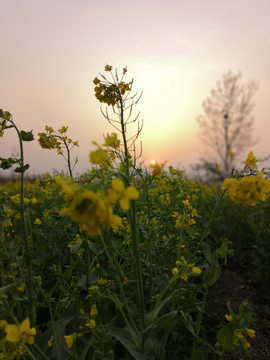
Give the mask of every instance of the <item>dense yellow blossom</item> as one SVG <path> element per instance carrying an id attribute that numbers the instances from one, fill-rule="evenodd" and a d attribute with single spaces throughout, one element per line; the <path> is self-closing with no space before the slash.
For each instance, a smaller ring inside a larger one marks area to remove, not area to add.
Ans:
<path id="1" fill-rule="evenodd" d="M 111 206 L 112 202 L 110 197 L 106 197 L 102 191 L 95 193 L 93 191 L 82 188 L 79 184 L 72 181 L 67 181 L 61 177 L 58 176 L 54 178 L 56 183 L 61 186 L 63 191 L 65 194 L 65 198 L 69 205 L 69 207 L 61 209 L 59 214 L 69 216 L 80 224 L 83 230 L 86 230 L 88 234 L 92 236 L 100 234 L 100 225 L 111 226 L 115 231 L 122 225 L 122 221 L 120 217 L 114 214 Z"/>
<path id="2" fill-rule="evenodd" d="M 129 186 L 126 188 L 124 187 L 124 183 L 121 179 L 117 178 L 116 178 L 112 180 L 112 187 L 114 191 L 110 191 L 109 193 L 112 198 L 112 204 L 117 199 L 119 199 L 119 204 L 122 209 L 126 211 L 129 210 L 130 206 L 130 200 L 135 200 L 139 197 L 139 193 L 137 189 L 131 186 Z"/>
<path id="3" fill-rule="evenodd" d="M 223 190 L 227 189 L 230 197 L 233 201 L 237 203 L 246 204 L 252 206 L 256 205 L 260 201 L 265 201 L 270 191 L 270 179 L 263 178 L 263 173 L 261 172 L 256 176 L 246 176 L 238 179 L 230 178 L 225 179 L 221 188 Z"/>
<path id="4" fill-rule="evenodd" d="M 33 335 L 36 335 L 36 330 L 37 329 L 33 328 L 30 329 L 30 322 L 28 318 L 27 317 L 20 325 L 10 324 L 6 325 L 5 330 L 6 334 L 6 340 L 10 342 L 15 342 L 23 340 L 23 343 L 33 344 L 34 343 L 34 339 Z"/>
<path id="5" fill-rule="evenodd" d="M 163 174 L 163 168 L 161 164 L 160 166 L 157 162 L 156 164 L 150 164 L 149 167 L 152 168 L 152 176 L 155 178 L 160 178 Z"/>
<path id="6" fill-rule="evenodd" d="M 115 149 L 120 147 L 120 141 L 117 137 L 117 134 L 115 133 L 110 134 L 112 135 L 107 135 L 107 137 L 105 139 L 105 144 L 104 142 L 103 146 L 110 147 L 114 148 Z"/>
<path id="7" fill-rule="evenodd" d="M 95 141 L 91 142 L 99 148 L 95 151 L 91 151 L 89 156 L 89 160 L 92 164 L 101 165 L 105 163 L 105 162 L 109 160 L 108 153 L 107 151 L 103 149 L 102 149 Z"/>

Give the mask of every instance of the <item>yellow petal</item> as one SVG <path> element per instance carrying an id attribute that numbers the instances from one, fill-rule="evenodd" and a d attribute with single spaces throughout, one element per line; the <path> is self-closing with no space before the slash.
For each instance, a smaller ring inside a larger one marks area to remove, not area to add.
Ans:
<path id="1" fill-rule="evenodd" d="M 124 189 L 124 184 L 122 180 L 118 178 L 116 178 L 112 180 L 112 184 L 111 184 L 113 189 L 120 191 L 123 191 Z"/>
<path id="2" fill-rule="evenodd" d="M 7 341 L 11 342 L 15 342 L 19 341 L 20 334 L 18 325 L 10 324 L 5 327 L 5 332 L 7 333 L 6 338 Z"/>
<path id="3" fill-rule="evenodd" d="M 125 194 L 129 199 L 130 199 L 134 200 L 138 198 L 139 197 L 139 193 L 137 189 L 131 186 L 130 185 L 127 189 L 126 187 Z"/>

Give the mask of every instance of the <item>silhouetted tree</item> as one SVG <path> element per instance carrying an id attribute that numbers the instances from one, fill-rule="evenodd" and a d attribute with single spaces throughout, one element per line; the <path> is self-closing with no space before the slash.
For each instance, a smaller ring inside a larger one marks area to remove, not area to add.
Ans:
<path id="1" fill-rule="evenodd" d="M 228 176 L 233 166 L 233 161 L 244 149 L 252 150 L 251 148 L 254 144 L 253 129 L 254 119 L 251 115 L 254 104 L 252 99 L 258 87 L 254 80 L 244 85 L 240 84 L 241 73 L 235 75 L 229 72 L 222 76 L 222 80 L 217 82 L 216 88 L 211 90 L 211 95 L 203 101 L 202 106 L 204 114 L 199 116 L 195 119 L 199 122 L 200 130 L 199 135 L 204 144 L 212 148 L 218 155 L 220 159 L 216 162 L 220 165 L 222 176 Z M 209 160 L 202 159 L 202 164 L 197 165 L 210 169 L 205 164 L 209 164 Z M 212 166 L 213 172 L 217 173 L 216 168 Z"/>

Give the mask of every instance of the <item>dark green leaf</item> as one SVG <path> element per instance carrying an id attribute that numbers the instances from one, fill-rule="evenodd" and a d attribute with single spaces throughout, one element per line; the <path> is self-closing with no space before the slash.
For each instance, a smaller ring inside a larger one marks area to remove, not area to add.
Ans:
<path id="1" fill-rule="evenodd" d="M 231 351 L 233 348 L 234 333 L 234 329 L 232 325 L 231 324 L 227 324 L 229 325 L 225 325 L 222 329 L 220 329 L 217 335 L 217 338 L 218 342 L 222 348 L 226 351 Z"/>
<path id="2" fill-rule="evenodd" d="M 19 173 L 25 172 L 30 166 L 31 165 L 27 164 L 26 165 L 19 167 L 17 167 L 14 171 L 14 172 Z"/>
<path id="3" fill-rule="evenodd" d="M 148 358 L 147 355 L 139 351 L 140 350 L 136 347 L 130 334 L 128 331 L 120 328 L 110 328 L 111 331 L 113 336 L 119 341 L 122 343 L 122 344 L 130 353 L 136 360 L 145 360 Z"/>
<path id="4" fill-rule="evenodd" d="M 26 132 L 22 130 L 21 129 L 20 133 L 22 141 L 30 141 L 34 140 L 34 137 L 32 133 L 33 130 L 29 131 L 31 132 Z"/>
<path id="5" fill-rule="evenodd" d="M 160 327 L 166 330 L 171 330 L 173 326 L 174 321 L 178 312 L 177 311 L 173 311 L 160 317 L 158 323 L 158 327 Z"/>

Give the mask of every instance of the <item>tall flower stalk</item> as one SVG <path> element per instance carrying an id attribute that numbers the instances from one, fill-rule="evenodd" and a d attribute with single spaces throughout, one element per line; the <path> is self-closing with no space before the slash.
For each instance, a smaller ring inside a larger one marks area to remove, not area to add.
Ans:
<path id="1" fill-rule="evenodd" d="M 7 168 L 11 167 L 15 163 L 19 163 L 19 167 L 15 168 L 15 172 L 19 172 L 21 174 L 20 185 L 20 212 L 22 228 L 23 236 L 24 240 L 26 257 L 27 269 L 27 281 L 28 303 L 27 305 L 30 322 L 34 327 L 35 323 L 35 311 L 34 298 L 33 275 L 33 261 L 30 255 L 33 250 L 33 244 L 30 244 L 28 234 L 26 223 L 24 204 L 24 172 L 29 168 L 29 164 L 24 164 L 24 160 L 23 141 L 30 141 L 34 140 L 32 132 L 19 131 L 19 130 L 13 120 L 12 116 L 9 112 L 0 110 L 1 126 L 2 130 L 1 132 L 3 137 L 3 129 L 14 128 L 18 136 L 20 148 L 20 158 L 16 160 L 10 158 L 8 159 L 1 159 L 2 161 L 1 166 Z M 6 126 L 8 122 L 10 125 Z"/>

